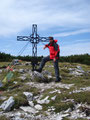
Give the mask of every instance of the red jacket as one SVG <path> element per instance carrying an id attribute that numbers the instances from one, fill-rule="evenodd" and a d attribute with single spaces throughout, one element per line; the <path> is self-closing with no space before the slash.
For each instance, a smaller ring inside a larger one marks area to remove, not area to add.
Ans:
<path id="1" fill-rule="evenodd" d="M 59 53 L 60 51 L 58 43 L 57 45 L 57 40 L 54 40 L 53 43 L 46 44 L 45 46 L 49 48 L 50 55 L 50 59 L 55 59 L 53 58 L 59 59 Z"/>

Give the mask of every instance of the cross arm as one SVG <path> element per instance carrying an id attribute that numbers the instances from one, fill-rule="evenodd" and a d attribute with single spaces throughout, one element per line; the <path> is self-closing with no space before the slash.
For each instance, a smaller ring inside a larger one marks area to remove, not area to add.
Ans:
<path id="1" fill-rule="evenodd" d="M 41 37 L 38 39 L 42 42 L 49 42 L 49 37 Z"/>
<path id="2" fill-rule="evenodd" d="M 28 36 L 17 36 L 17 41 L 30 41 L 30 38 L 32 37 Z"/>

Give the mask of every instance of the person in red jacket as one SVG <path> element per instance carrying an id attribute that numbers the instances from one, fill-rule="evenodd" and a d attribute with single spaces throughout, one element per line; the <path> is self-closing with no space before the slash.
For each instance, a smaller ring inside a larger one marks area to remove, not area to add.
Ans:
<path id="1" fill-rule="evenodd" d="M 50 53 L 50 55 L 46 57 L 43 58 L 38 69 L 36 69 L 36 71 L 41 72 L 42 72 L 42 70 L 44 66 L 47 61 L 53 60 L 55 72 L 56 80 L 55 82 L 57 82 L 61 81 L 61 77 L 60 79 L 59 74 L 60 76 L 59 71 L 58 63 L 59 59 L 59 55 L 60 51 L 59 46 L 57 43 L 57 40 L 53 40 L 55 39 L 53 37 L 49 37 L 49 43 L 45 45 L 43 49 L 48 48 Z"/>

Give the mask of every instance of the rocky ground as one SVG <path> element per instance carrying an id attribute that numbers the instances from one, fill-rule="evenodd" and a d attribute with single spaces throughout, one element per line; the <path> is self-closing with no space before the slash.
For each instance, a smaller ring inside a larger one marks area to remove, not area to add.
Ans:
<path id="1" fill-rule="evenodd" d="M 35 71 L 33 73 L 31 70 L 31 64 L 26 62 L 24 62 L 20 65 L 16 65 L 14 68 L 13 73 L 14 74 L 11 80 L 3 84 L 2 83 L 3 78 L 5 77 L 8 72 L 6 69 L 0 69 L 0 120 L 73 120 L 90 120 L 90 66 L 78 64 L 72 63 L 74 64 L 66 63 L 59 63 L 61 77 L 62 81 L 58 83 L 53 82 L 55 81 L 54 69 L 52 63 L 53 62 L 48 62 L 45 66 L 41 74 Z M 0 63 L 0 66 L 9 64 L 7 63 Z"/>

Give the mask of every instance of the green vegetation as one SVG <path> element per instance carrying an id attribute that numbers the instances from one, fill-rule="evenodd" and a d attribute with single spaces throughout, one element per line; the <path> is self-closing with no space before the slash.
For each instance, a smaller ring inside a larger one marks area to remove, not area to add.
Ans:
<path id="1" fill-rule="evenodd" d="M 25 61 L 35 61 L 33 60 L 38 61 L 36 60 L 41 61 L 42 56 L 40 57 L 38 57 L 35 59 L 32 57 L 28 55 L 26 56 L 13 56 L 9 54 L 3 53 L 0 52 L 0 62 L 10 62 L 14 59 L 19 59 Z"/>
<path id="2" fill-rule="evenodd" d="M 10 118 L 6 116 L 2 115 L 4 116 L 0 116 L 0 120 L 10 120 Z"/>
<path id="3" fill-rule="evenodd" d="M 21 106 L 27 106 L 28 104 L 28 102 L 26 96 L 22 93 L 17 94 L 19 95 L 14 96 L 15 103 L 12 109 L 15 108 L 17 109 L 18 108 Z"/>
<path id="4" fill-rule="evenodd" d="M 60 62 L 64 62 L 77 63 L 85 64 L 90 65 L 90 55 L 88 54 L 83 54 L 81 55 L 74 55 L 62 57 L 60 57 Z"/>
<path id="5" fill-rule="evenodd" d="M 90 55 L 88 54 L 80 54 L 82 55 L 78 55 L 64 56 L 60 56 L 60 60 L 58 61 L 63 62 L 76 63 L 78 63 L 90 65 Z M 9 62 L 13 60 L 14 59 L 19 59 L 25 61 L 35 61 L 33 60 L 37 61 L 41 61 L 41 60 L 43 56 L 38 56 L 36 59 L 32 58 L 32 56 L 27 55 L 29 56 L 13 56 L 9 54 L 1 53 L 0 54 L 0 62 Z"/>
<path id="6" fill-rule="evenodd" d="M 78 93 L 74 93 L 70 94 L 70 92 L 77 90 L 80 90 L 80 88 L 89 87 L 90 83 L 90 73 L 86 72 L 90 70 L 90 66 L 89 65 L 74 63 L 69 63 L 65 62 L 61 63 L 60 61 L 59 65 L 60 69 L 60 73 L 62 77 L 61 85 L 62 84 L 75 84 L 69 89 L 57 87 L 52 86 L 54 87 L 47 88 L 42 91 L 38 86 L 38 88 L 34 86 L 27 84 L 27 82 L 34 82 L 38 84 L 41 84 L 41 80 L 36 78 L 35 79 L 34 81 L 31 81 L 30 74 L 27 72 L 23 73 L 26 75 L 26 79 L 24 80 L 20 79 L 20 76 L 24 75 L 20 73 L 17 71 L 13 71 L 14 75 L 11 80 L 12 81 L 7 82 L 1 89 L 0 87 L 0 94 L 3 98 L 5 96 L 7 100 L 10 96 L 13 96 L 15 101 L 15 104 L 12 109 L 17 108 L 17 109 L 21 106 L 27 106 L 28 104 L 28 102 L 26 96 L 22 93 L 25 92 L 32 92 L 34 96 L 38 96 L 42 94 L 41 100 L 48 96 L 50 97 L 47 99 L 51 101 L 47 104 L 43 104 L 42 106 L 43 106 L 42 114 L 45 114 L 45 110 L 46 111 L 53 106 L 55 108 L 54 112 L 58 113 L 62 111 L 66 110 L 69 108 L 71 108 L 72 111 L 74 108 L 75 103 L 87 103 L 87 105 L 90 105 L 90 92 L 88 91 L 83 91 Z M 69 68 L 77 68 L 77 66 L 81 66 L 82 68 L 86 73 L 80 76 L 75 76 L 70 74 Z M 53 62 L 47 62 L 45 68 L 44 66 L 44 70 L 49 70 L 47 71 L 51 72 L 52 76 L 55 77 L 54 69 L 53 64 Z M 18 70 L 23 68 L 24 69 L 31 69 L 31 66 L 25 66 L 25 64 L 21 65 L 16 65 L 14 69 Z M 3 70 L 0 74 L 0 80 L 2 80 L 5 76 L 7 73 L 7 72 L 4 68 Z M 50 79 L 50 80 L 46 77 L 49 86 L 51 81 L 54 81 L 54 78 Z M 0 120 L 7 120 L 9 119 L 4 117 L 6 116 L 0 116 Z M 3 65 L 7 64 L 7 66 L 9 62 L 0 62 L 0 66 Z M 54 91 L 57 90 L 61 91 L 61 93 L 56 92 L 52 93 L 49 92 Z M 4 100 L 0 99 L 0 106 L 5 100 L 4 98 Z M 65 101 L 69 99 L 73 99 L 74 103 L 71 101 Z M 85 119 L 79 118 L 75 120 L 87 120 Z M 37 104 L 37 101 L 35 100 L 32 102 L 35 104 Z M 69 118 L 65 117 L 67 118 L 63 118 L 63 120 L 69 120 Z M 50 99 L 53 97 L 56 96 L 55 100 Z M 52 67 L 48 67 L 51 65 L 52 65 Z M 82 108 L 79 109 L 82 111 Z M 13 82 L 17 82 L 16 84 Z M 57 84 L 59 83 L 54 83 Z M 24 61 L 23 63 L 25 63 Z"/>

